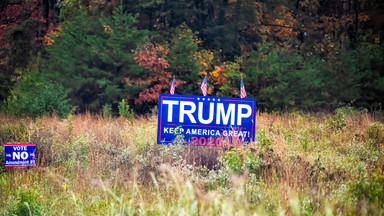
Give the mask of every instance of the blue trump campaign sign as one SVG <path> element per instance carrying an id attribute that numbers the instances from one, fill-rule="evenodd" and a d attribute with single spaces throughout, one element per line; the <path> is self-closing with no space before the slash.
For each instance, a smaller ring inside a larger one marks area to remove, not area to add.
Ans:
<path id="1" fill-rule="evenodd" d="M 159 94 L 159 101 L 158 123 L 157 144 L 167 144 L 172 143 L 177 135 L 183 135 L 185 143 L 202 146 L 222 146 L 223 140 L 228 139 L 236 138 L 245 142 L 250 142 L 254 141 L 255 129 L 256 107 L 256 99 L 201 96 Z"/>
<path id="2" fill-rule="evenodd" d="M 6 144 L 4 145 L 5 149 L 5 167 L 21 167 L 32 166 L 36 166 L 36 144 L 32 143 L 29 143 L 25 144 Z"/>

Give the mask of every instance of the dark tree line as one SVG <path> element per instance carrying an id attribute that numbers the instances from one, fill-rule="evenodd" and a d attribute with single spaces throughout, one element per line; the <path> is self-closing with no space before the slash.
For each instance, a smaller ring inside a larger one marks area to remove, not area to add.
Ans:
<path id="1" fill-rule="evenodd" d="M 311 110 L 333 109 L 342 106 L 353 106 L 361 108 L 380 109 L 384 101 L 383 29 L 384 17 L 384 2 L 376 0 L 314 0 L 257 1 L 245 0 L 126 0 L 118 1 L 68 0 L 59 2 L 55 0 L 4 0 L 0 4 L 0 96 L 4 109 L 18 110 L 18 114 L 29 113 L 41 114 L 55 112 L 69 112 L 71 105 L 82 111 L 88 110 L 99 112 L 107 105 L 115 110 L 119 101 L 126 99 L 138 112 L 146 112 L 157 103 L 157 94 L 168 92 L 172 75 L 177 77 L 176 94 L 200 94 L 199 87 L 202 77 L 208 73 L 209 94 L 238 97 L 239 91 L 238 86 L 242 73 L 249 97 L 258 98 L 259 108 L 267 111 L 296 109 Z M 38 111 L 25 110 L 29 103 Z M 39 100 L 29 100 L 34 94 Z"/>

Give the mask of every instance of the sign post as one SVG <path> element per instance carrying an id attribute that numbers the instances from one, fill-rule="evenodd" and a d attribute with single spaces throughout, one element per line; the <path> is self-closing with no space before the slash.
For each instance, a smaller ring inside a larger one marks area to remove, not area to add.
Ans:
<path id="1" fill-rule="evenodd" d="M 184 136 L 184 140 L 185 144 L 201 146 L 223 146 L 223 139 L 230 139 L 237 138 L 244 143 L 254 142 L 255 132 L 256 110 L 256 99 L 201 96 L 159 94 L 159 101 L 158 123 L 157 144 L 168 144 L 173 143 L 175 136 L 179 134 Z"/>
<path id="2" fill-rule="evenodd" d="M 32 143 L 27 143 L 25 144 L 6 144 L 4 145 L 5 149 L 5 167 L 21 167 L 36 166 L 36 144 Z"/>

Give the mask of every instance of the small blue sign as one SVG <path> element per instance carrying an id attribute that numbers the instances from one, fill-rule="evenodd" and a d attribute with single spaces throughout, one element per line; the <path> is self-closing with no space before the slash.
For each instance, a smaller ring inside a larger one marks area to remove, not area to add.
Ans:
<path id="1" fill-rule="evenodd" d="M 237 139 L 244 143 L 254 142 L 256 117 L 256 99 L 244 98 L 213 97 L 209 96 L 196 96 L 182 95 L 160 94 L 159 99 L 158 125 L 157 140 L 157 144 L 166 144 L 173 143 L 178 134 L 183 137 L 185 144 L 204 146 L 222 146 L 224 140 L 229 140 L 230 143 L 233 139 Z"/>
<path id="2" fill-rule="evenodd" d="M 5 149 L 5 167 L 19 167 L 36 166 L 36 144 L 32 143 L 28 143 L 26 144 L 6 144 L 4 145 Z"/>

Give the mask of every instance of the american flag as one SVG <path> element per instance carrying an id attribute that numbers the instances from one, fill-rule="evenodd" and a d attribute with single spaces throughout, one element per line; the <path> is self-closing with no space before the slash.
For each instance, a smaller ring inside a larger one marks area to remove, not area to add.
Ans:
<path id="1" fill-rule="evenodd" d="M 6 154 L 6 157 L 11 157 L 11 154 Z"/>
<path id="2" fill-rule="evenodd" d="M 172 94 L 173 95 L 175 91 L 175 78 L 173 78 L 172 87 L 171 85 L 170 94 Z"/>
<path id="3" fill-rule="evenodd" d="M 241 98 L 245 98 L 246 97 L 246 93 L 243 81 L 243 79 L 241 79 L 240 92 L 241 90 Z"/>
<path id="4" fill-rule="evenodd" d="M 207 94 L 207 78 L 206 75 L 201 85 L 201 89 L 204 96 L 208 95 Z"/>

